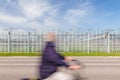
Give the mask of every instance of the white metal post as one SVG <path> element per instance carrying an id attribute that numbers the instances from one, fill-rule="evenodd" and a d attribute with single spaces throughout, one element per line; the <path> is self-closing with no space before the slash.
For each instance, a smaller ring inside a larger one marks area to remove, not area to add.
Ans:
<path id="1" fill-rule="evenodd" d="M 87 47 L 87 51 L 89 54 L 90 49 L 89 51 L 90 43 L 89 45 L 90 41 L 89 43 L 90 39 L 89 32 L 88 33 L 88 38 L 87 45 L 88 43 Z"/>
<path id="2" fill-rule="evenodd" d="M 66 50 L 66 46 L 65 39 L 65 33 L 64 31 L 62 36 L 63 40 L 63 44 L 62 42 L 63 48 L 63 52 L 67 51 Z"/>
<path id="3" fill-rule="evenodd" d="M 107 39 L 106 44 L 107 42 L 106 48 L 108 53 L 110 53 L 110 33 L 108 31 L 107 36 L 106 41 Z"/>
<path id="4" fill-rule="evenodd" d="M 12 33 L 8 32 L 8 52 L 11 52 L 11 41 L 10 43 L 11 39 L 11 34 Z"/>
<path id="5" fill-rule="evenodd" d="M 101 37 L 99 43 L 99 49 L 100 47 L 99 52 L 101 52 L 101 42 L 102 38 L 101 40 L 102 37 Z M 101 31 L 99 29 L 99 34 L 101 35 Z"/>
<path id="6" fill-rule="evenodd" d="M 74 36 L 74 31 L 72 29 L 72 52 L 74 52 L 74 41 L 73 38 L 74 40 L 73 34 Z"/>
<path id="7" fill-rule="evenodd" d="M 28 52 L 30 52 L 30 32 L 28 32 Z"/>
<path id="8" fill-rule="evenodd" d="M 60 29 L 59 38 L 59 44 L 60 46 L 59 45 L 60 52 L 62 52 L 61 43 L 61 31 Z"/>
<path id="9" fill-rule="evenodd" d="M 70 48 L 69 43 L 70 43 L 69 40 L 69 32 L 67 35 L 67 52 L 69 52 L 69 46 Z"/>

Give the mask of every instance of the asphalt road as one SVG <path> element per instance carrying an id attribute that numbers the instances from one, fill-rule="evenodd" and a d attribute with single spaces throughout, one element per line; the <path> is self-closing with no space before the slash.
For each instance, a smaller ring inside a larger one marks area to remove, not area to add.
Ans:
<path id="1" fill-rule="evenodd" d="M 86 79 L 84 80 L 120 80 L 120 57 L 73 57 L 78 60 L 79 60 L 84 64 L 84 68 L 80 70 L 80 75 L 84 78 Z M 0 80 L 21 80 L 22 78 L 29 77 L 36 78 L 38 75 L 38 66 L 40 62 L 40 58 L 38 57 L 0 57 Z"/>

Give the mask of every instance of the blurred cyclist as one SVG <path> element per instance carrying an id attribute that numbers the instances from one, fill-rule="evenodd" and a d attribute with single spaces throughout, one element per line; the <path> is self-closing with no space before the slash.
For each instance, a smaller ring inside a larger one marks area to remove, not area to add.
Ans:
<path id="1" fill-rule="evenodd" d="M 57 68 L 60 67 L 64 66 L 68 68 L 68 69 L 77 70 L 75 69 L 80 69 L 80 66 L 78 65 L 69 65 L 64 62 L 64 60 L 67 61 L 69 61 L 73 59 L 69 57 L 65 57 L 61 55 L 57 52 L 56 53 L 55 46 L 56 37 L 54 33 L 49 33 L 46 35 L 47 39 L 44 50 L 43 49 L 42 59 L 40 67 L 40 79 L 45 80 L 72 80 L 72 77 L 68 74 L 66 74 L 61 72 L 57 72 Z"/>

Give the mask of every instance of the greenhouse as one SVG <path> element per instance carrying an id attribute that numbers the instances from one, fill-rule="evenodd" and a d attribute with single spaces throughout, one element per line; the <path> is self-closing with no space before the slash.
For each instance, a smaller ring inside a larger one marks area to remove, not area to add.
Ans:
<path id="1" fill-rule="evenodd" d="M 114 52 L 120 52 L 120 34 L 119 30 L 106 31 L 104 30 L 85 31 L 75 30 L 71 30 L 67 32 L 59 30 L 55 31 L 52 31 L 56 34 L 57 38 L 56 42 L 57 50 L 61 52 L 94 52 L 109 52 L 107 53 Z M 37 52 L 41 51 L 43 46 L 45 42 L 45 34 L 48 32 L 43 31 L 39 31 L 29 32 L 19 29 L 13 29 L 12 31 L 0 30 L 0 52 Z"/>

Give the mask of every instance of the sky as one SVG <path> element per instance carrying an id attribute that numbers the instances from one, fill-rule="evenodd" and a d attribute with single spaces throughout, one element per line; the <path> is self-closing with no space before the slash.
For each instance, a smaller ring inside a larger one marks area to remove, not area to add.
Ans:
<path id="1" fill-rule="evenodd" d="M 92 29 L 96 30 L 97 29 L 101 30 L 104 29 L 118 29 L 120 26 L 120 4 L 119 6 L 120 0 L 0 0 L 0 29 L 6 29 L 4 30 L 11 29 L 20 29 L 28 31 L 37 30 L 47 30 L 45 31 L 61 29 L 66 31 L 72 29 L 78 29 L 83 30 Z"/>

